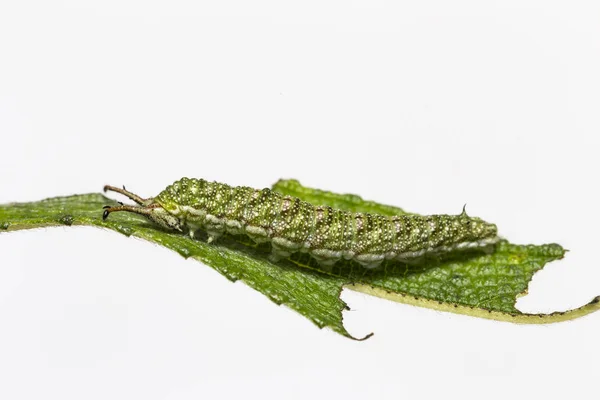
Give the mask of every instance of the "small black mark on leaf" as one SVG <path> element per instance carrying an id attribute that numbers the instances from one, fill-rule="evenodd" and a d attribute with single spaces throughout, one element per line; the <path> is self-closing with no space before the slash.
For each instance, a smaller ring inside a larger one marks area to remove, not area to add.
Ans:
<path id="1" fill-rule="evenodd" d="M 73 216 L 68 214 L 63 216 L 59 219 L 59 222 L 65 225 L 70 226 L 73 224 L 74 220 Z"/>

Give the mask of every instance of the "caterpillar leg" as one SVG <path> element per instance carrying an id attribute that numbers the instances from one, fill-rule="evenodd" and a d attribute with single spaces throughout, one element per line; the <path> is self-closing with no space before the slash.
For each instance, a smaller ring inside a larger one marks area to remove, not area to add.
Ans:
<path id="1" fill-rule="evenodd" d="M 217 231 L 207 231 L 208 238 L 207 241 L 208 244 L 215 242 L 221 235 L 222 237 L 223 232 Z"/>
<path id="2" fill-rule="evenodd" d="M 269 261 L 273 262 L 277 262 L 284 258 L 281 254 L 274 250 L 273 250 L 268 257 Z"/>
<path id="3" fill-rule="evenodd" d="M 321 267 L 327 267 L 329 268 L 342 258 L 342 251 L 336 251 L 325 249 L 314 249 L 309 251 L 309 254 L 315 259 L 316 259 Z"/>
<path id="4" fill-rule="evenodd" d="M 222 236 L 223 232 L 219 231 L 211 230 L 206 230 L 207 236 L 207 243 L 214 243 L 218 238 Z M 194 239 L 198 236 L 196 235 L 198 231 L 202 230 L 203 229 L 195 225 L 192 225 L 188 224 L 187 227 L 188 233 L 191 239 Z"/>
<path id="5" fill-rule="evenodd" d="M 373 269 L 378 268 L 385 259 L 385 255 L 381 254 L 363 254 L 355 256 L 354 260 L 361 264 L 364 268 L 369 269 Z"/>

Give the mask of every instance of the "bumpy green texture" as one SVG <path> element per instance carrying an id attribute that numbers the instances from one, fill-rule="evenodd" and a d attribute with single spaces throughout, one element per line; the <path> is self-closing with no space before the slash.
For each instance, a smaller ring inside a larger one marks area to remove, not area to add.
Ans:
<path id="1" fill-rule="evenodd" d="M 0 206 L 0 242 L 3 232 L 49 226 L 66 226 L 85 225 L 106 228 L 125 234 L 140 237 L 173 250 L 185 257 L 192 257 L 212 267 L 233 281 L 240 279 L 267 296 L 277 304 L 285 304 L 308 318 L 320 327 L 328 327 L 345 336 L 352 337 L 342 325 L 342 312 L 347 306 L 338 298 L 343 286 L 360 291 L 401 302 L 442 310 L 494 319 L 525 323 L 547 323 L 576 318 L 597 310 L 599 306 L 597 299 L 576 310 L 545 315 L 520 313 L 514 306 L 517 296 L 525 291 L 532 275 L 550 261 L 562 258 L 565 252 L 559 245 L 521 246 L 502 242 L 493 254 L 465 253 L 451 255 L 444 259 L 425 260 L 418 265 L 385 262 L 380 270 L 367 270 L 352 262 L 339 262 L 330 273 L 323 272 L 312 258 L 306 254 L 296 253 L 289 259 L 273 263 L 269 259 L 270 244 L 256 246 L 245 236 L 224 235 L 216 244 L 207 244 L 204 237 L 194 240 L 185 235 L 162 230 L 140 216 L 129 213 L 116 213 L 107 220 L 102 222 L 102 206 L 118 204 L 99 194 L 82 195 L 54 198 L 32 203 L 17 203 Z M 296 181 L 279 181 L 272 189 L 278 193 L 297 197 L 315 204 L 334 207 L 350 211 L 395 215 L 404 214 L 401 209 L 363 201 L 358 196 L 333 194 L 303 187 Z M 203 282 L 198 282 L 200 291 Z"/>
<path id="2" fill-rule="evenodd" d="M 387 215 L 372 213 L 353 212 L 324 205 L 314 205 L 294 196 L 282 194 L 269 189 L 258 190 L 247 187 L 233 187 L 225 184 L 198 179 L 183 178 L 164 189 L 153 201 L 189 225 L 202 228 L 214 236 L 227 232 L 234 234 L 246 233 L 259 242 L 272 240 L 274 255 L 286 257 L 292 253 L 301 250 L 308 252 L 320 262 L 330 265 L 343 258 L 352 259 L 368 267 L 378 266 L 384 259 L 413 259 L 429 253 L 442 253 L 459 249 L 488 246 L 498 241 L 496 226 L 463 213 L 456 215 Z"/>

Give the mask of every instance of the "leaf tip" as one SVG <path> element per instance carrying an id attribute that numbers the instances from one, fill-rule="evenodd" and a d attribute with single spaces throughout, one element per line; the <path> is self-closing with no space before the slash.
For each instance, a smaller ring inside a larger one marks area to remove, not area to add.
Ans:
<path id="1" fill-rule="evenodd" d="M 373 336 L 375 334 L 372 332 L 370 333 L 365 336 L 361 338 L 358 338 L 352 337 L 353 340 L 360 341 L 365 341 Z"/>

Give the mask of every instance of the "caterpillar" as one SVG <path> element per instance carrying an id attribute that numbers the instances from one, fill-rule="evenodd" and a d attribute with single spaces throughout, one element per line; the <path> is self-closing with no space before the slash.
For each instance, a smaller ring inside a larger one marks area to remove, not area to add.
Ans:
<path id="1" fill-rule="evenodd" d="M 329 268 L 340 259 L 354 260 L 366 268 L 377 268 L 385 259 L 408 262 L 430 254 L 438 254 L 470 249 L 487 248 L 499 242 L 496 225 L 468 216 L 465 211 L 457 215 L 434 215 L 424 216 L 410 215 L 388 216 L 364 213 L 355 213 L 325 206 L 314 205 L 295 197 L 282 195 L 267 188 L 259 190 L 248 187 L 233 187 L 226 184 L 198 179 L 182 178 L 165 189 L 155 197 L 144 199 L 128 190 L 106 185 L 103 190 L 119 193 L 134 201 L 137 205 L 104 206 L 103 221 L 113 212 L 125 211 L 143 215 L 154 223 L 169 230 L 187 232 L 193 239 L 198 229 L 206 231 L 209 243 L 214 242 L 223 234 L 245 234 L 258 243 L 270 242 L 272 246 L 271 260 L 276 261 L 297 252 L 307 252 L 325 268 Z"/>

